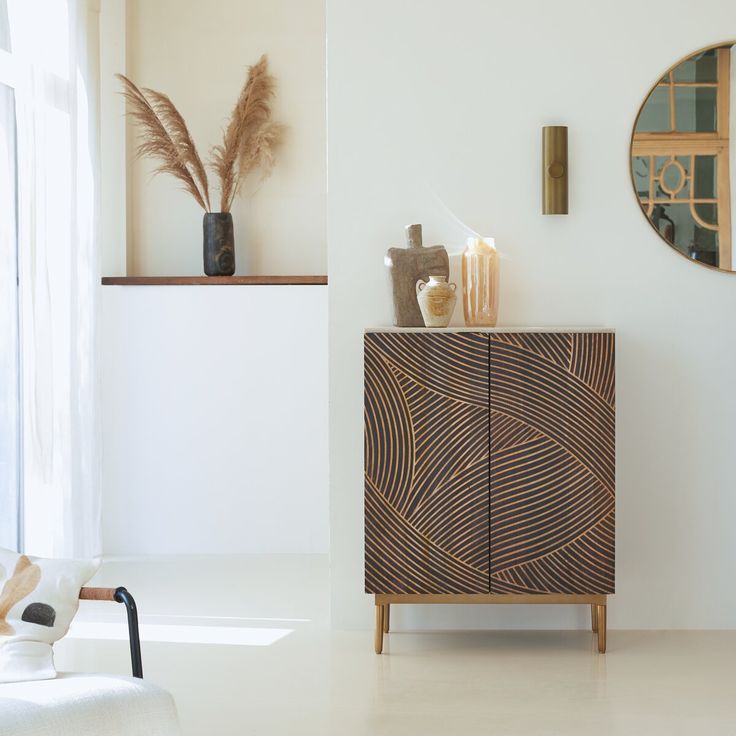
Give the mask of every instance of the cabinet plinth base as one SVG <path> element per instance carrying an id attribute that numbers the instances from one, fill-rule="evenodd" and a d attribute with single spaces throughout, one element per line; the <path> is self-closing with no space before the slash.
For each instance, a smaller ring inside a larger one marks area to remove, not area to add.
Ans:
<path id="1" fill-rule="evenodd" d="M 375 594 L 376 623 L 375 628 L 375 650 L 377 654 L 382 654 L 384 633 L 389 633 L 389 611 L 392 604 L 539 604 L 543 605 L 554 604 L 586 604 L 590 606 L 592 631 L 597 634 L 598 651 L 604 654 L 606 650 L 607 618 L 607 595 L 603 594 L 493 594 L 479 593 L 477 594 Z"/>

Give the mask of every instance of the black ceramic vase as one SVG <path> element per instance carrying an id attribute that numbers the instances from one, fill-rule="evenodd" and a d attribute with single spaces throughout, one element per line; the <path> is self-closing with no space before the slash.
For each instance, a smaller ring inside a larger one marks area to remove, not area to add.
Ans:
<path id="1" fill-rule="evenodd" d="M 215 213 L 209 212 L 204 214 L 203 223 L 203 247 L 204 271 L 207 276 L 229 276 L 234 274 L 235 268 L 233 222 L 231 213 Z"/>

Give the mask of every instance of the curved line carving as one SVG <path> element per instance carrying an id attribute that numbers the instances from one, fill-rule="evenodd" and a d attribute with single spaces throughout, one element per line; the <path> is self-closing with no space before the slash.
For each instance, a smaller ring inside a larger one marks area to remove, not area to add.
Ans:
<path id="1" fill-rule="evenodd" d="M 488 335 L 471 333 L 369 333 L 365 339 L 365 584 L 367 593 L 394 593 L 487 592 L 489 588 L 488 485 L 488 426 L 489 422 Z"/>
<path id="2" fill-rule="evenodd" d="M 367 333 L 365 340 L 365 590 L 370 593 L 608 593 L 614 590 L 615 390 L 614 336 L 602 333 L 385 333 Z"/>

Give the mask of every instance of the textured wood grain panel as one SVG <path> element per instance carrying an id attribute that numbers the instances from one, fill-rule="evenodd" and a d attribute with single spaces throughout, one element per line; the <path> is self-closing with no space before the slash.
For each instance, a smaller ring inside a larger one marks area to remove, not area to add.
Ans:
<path id="1" fill-rule="evenodd" d="M 490 575 L 491 593 L 614 593 L 615 399 L 614 368 L 614 334 L 595 333 L 495 333 L 490 338 L 490 429 L 491 447 L 490 538 L 491 542 Z"/>
<path id="2" fill-rule="evenodd" d="M 489 474 L 488 434 L 489 430 L 488 335 L 472 333 L 370 333 L 365 336 L 365 590 L 370 593 L 486 593 L 489 588 L 488 486 Z"/>

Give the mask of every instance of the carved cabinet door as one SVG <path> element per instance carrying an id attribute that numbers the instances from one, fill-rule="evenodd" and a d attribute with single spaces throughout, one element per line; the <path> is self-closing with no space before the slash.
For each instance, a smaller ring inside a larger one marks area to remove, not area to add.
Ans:
<path id="1" fill-rule="evenodd" d="M 610 333 L 494 333 L 490 335 L 490 593 L 614 593 L 615 399 L 614 372 L 614 335 Z"/>
<path id="2" fill-rule="evenodd" d="M 365 590 L 369 593 L 487 593 L 489 589 L 489 398 L 488 335 L 468 332 L 438 333 L 376 332 L 365 335 Z"/>

